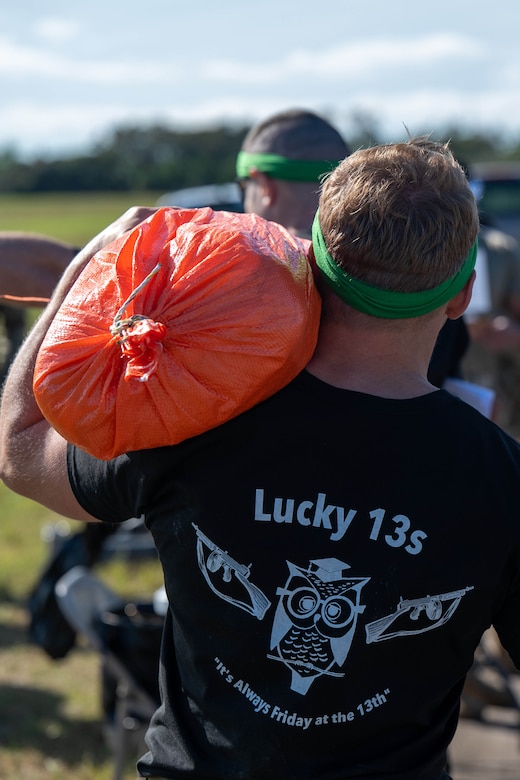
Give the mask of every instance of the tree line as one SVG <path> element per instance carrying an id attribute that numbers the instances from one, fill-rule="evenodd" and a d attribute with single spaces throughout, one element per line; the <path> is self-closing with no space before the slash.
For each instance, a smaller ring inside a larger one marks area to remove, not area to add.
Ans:
<path id="1" fill-rule="evenodd" d="M 26 162 L 12 149 L 0 150 L 0 192 L 7 193 L 87 191 L 164 191 L 230 181 L 235 177 L 235 160 L 248 127 L 219 126 L 211 129 L 187 131 L 174 130 L 163 125 L 149 127 L 131 126 L 117 128 L 88 152 L 80 155 L 53 159 L 40 157 Z M 465 132 L 453 127 L 430 134 L 437 140 L 450 140 L 454 154 L 467 165 L 480 161 L 509 160 L 520 160 L 520 137 L 515 141 L 506 143 L 500 135 Z M 356 131 L 348 140 L 352 149 L 382 142 L 377 125 L 365 116 L 358 116 L 355 121 Z"/>

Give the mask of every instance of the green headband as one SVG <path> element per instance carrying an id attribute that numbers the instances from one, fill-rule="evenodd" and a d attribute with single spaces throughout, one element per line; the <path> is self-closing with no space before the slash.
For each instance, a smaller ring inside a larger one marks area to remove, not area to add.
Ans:
<path id="1" fill-rule="evenodd" d="M 249 178 L 252 167 L 257 170 L 280 180 L 305 182 L 318 182 L 321 176 L 332 171 L 341 161 L 305 160 L 291 159 L 280 155 L 268 153 L 252 153 L 241 151 L 238 155 L 236 165 L 237 178 Z"/>
<path id="2" fill-rule="evenodd" d="M 375 317 L 393 319 L 410 318 L 420 316 L 430 312 L 446 303 L 460 291 L 468 281 L 474 269 L 477 253 L 477 239 L 471 248 L 462 266 L 454 276 L 432 289 L 416 292 L 399 292 L 386 290 L 372 286 L 354 278 L 338 266 L 327 250 L 321 229 L 317 211 L 312 228 L 312 243 L 317 265 L 321 271 L 327 283 L 343 301 L 355 309 Z"/>

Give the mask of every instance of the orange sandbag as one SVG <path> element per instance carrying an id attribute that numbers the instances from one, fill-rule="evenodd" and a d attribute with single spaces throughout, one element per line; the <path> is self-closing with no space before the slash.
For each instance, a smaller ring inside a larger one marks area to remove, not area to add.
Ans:
<path id="1" fill-rule="evenodd" d="M 272 395 L 303 369 L 313 352 L 316 342 L 321 304 L 306 255 L 309 243 L 292 237 L 283 227 L 254 215 L 198 209 L 161 208 L 142 224 L 95 255 L 74 284 L 55 317 L 38 354 L 34 376 L 34 393 L 42 412 L 52 426 L 68 440 L 102 460 L 129 451 L 173 444 L 217 426 Z"/>

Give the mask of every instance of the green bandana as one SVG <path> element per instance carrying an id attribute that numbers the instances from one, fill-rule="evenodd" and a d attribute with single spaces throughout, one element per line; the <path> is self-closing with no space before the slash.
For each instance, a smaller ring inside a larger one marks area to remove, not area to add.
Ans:
<path id="1" fill-rule="evenodd" d="M 475 265 L 477 253 L 477 239 L 473 244 L 463 265 L 455 275 L 433 289 L 416 292 L 398 292 L 381 289 L 357 280 L 338 266 L 327 250 L 319 222 L 317 211 L 312 228 L 312 242 L 316 262 L 327 283 L 343 301 L 356 310 L 375 317 L 393 319 L 410 318 L 420 316 L 430 312 L 443 305 L 460 292 L 471 276 Z"/>
<path id="2" fill-rule="evenodd" d="M 255 168 L 259 171 L 278 179 L 288 181 L 311 182 L 319 182 L 322 175 L 329 173 L 338 165 L 340 161 L 304 160 L 291 159 L 280 155 L 268 153 L 251 153 L 240 151 L 237 158 L 236 167 L 237 178 L 249 178 L 251 168 Z"/>

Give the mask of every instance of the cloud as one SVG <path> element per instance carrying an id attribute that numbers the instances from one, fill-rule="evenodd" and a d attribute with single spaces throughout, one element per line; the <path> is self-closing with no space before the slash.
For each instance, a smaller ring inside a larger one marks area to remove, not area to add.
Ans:
<path id="1" fill-rule="evenodd" d="M 214 60 L 201 65 L 202 75 L 213 81 L 247 84 L 268 84 L 301 77 L 313 79 L 322 78 L 356 83 L 361 78 L 403 67 L 412 68 L 417 66 L 431 68 L 441 64 L 445 67 L 448 61 L 477 61 L 482 55 L 482 47 L 469 37 L 450 33 L 445 33 L 411 39 L 369 39 L 326 49 L 309 51 L 299 50 L 288 53 L 277 62 L 249 64 L 228 59 Z"/>
<path id="2" fill-rule="evenodd" d="M 385 131 L 386 140 L 401 140 L 405 134 L 405 125 L 412 134 L 436 131 L 454 127 L 469 132 L 490 132 L 507 136 L 517 134 L 520 123 L 520 105 L 517 98 L 517 91 L 504 85 L 503 88 L 482 88 L 474 92 L 462 92 L 454 88 L 426 88 L 411 90 L 405 93 L 399 91 L 381 92 L 372 90 L 357 97 L 356 107 L 374 117 Z"/>
<path id="3" fill-rule="evenodd" d="M 5 137 L 0 143 L 9 143 L 23 152 L 62 150 L 67 152 L 79 150 L 99 139 L 107 132 L 107 128 L 119 124 L 138 124 L 151 120 L 151 113 L 121 104 L 101 105 L 97 103 L 61 104 L 46 106 L 33 101 L 17 101 L 0 111 L 0 127 L 9 128 L 9 138 Z M 21 144 L 18 139 L 24 139 Z"/>
<path id="4" fill-rule="evenodd" d="M 12 81 L 21 81 L 29 77 L 36 80 L 51 79 L 58 81 L 114 85 L 166 83 L 178 74 L 173 67 L 167 67 L 161 62 L 116 60 L 101 61 L 97 58 L 89 61 L 76 60 L 46 49 L 16 44 L 4 38 L 0 38 L 0 73 L 9 76 Z"/>
<path id="5" fill-rule="evenodd" d="M 36 20 L 34 27 L 34 32 L 36 36 L 50 43 L 58 43 L 71 40 L 77 37 L 81 27 L 75 22 L 68 19 L 55 17 L 46 17 Z"/>
<path id="6" fill-rule="evenodd" d="M 215 84 L 245 86 L 278 85 L 303 78 L 313 82 L 325 79 L 329 82 L 358 83 L 363 79 L 400 68 L 434 68 L 460 62 L 476 62 L 481 54 L 479 46 L 466 36 L 447 33 L 421 37 L 410 40 L 393 38 L 359 41 L 326 49 L 309 51 L 295 49 L 282 57 L 256 63 L 230 59 L 215 59 L 187 65 L 185 59 L 175 59 L 175 49 L 171 58 L 153 60 L 149 58 L 127 60 L 120 57 L 113 59 L 77 59 L 74 51 L 70 57 L 46 48 L 18 44 L 0 37 L 0 72 L 18 81 L 30 76 L 37 80 L 48 79 L 65 82 L 78 82 L 95 85 L 171 85 L 175 79 L 189 79 L 194 84 L 209 82 Z M 77 25 L 64 19 L 46 18 L 36 23 L 40 36 L 49 41 L 70 39 L 78 33 Z"/>
<path id="7" fill-rule="evenodd" d="M 348 137 L 346 126 L 354 112 L 365 112 L 374 117 L 386 137 L 402 138 L 405 123 L 411 132 L 435 129 L 450 122 L 465 126 L 478 125 L 500 131 L 520 126 L 520 104 L 517 98 L 520 72 L 516 54 L 505 46 L 494 52 L 484 36 L 481 42 L 465 33 L 437 33 L 409 39 L 391 36 L 361 39 L 332 46 L 317 45 L 306 50 L 295 37 L 292 49 L 275 49 L 272 56 L 267 50 L 267 62 L 243 61 L 232 57 L 207 60 L 195 48 L 181 49 L 180 45 L 150 53 L 125 43 L 122 54 L 109 46 L 97 52 L 87 47 L 78 52 L 77 42 L 59 49 L 42 41 L 75 40 L 82 29 L 64 19 L 47 17 L 35 25 L 40 37 L 39 45 L 33 46 L 0 36 L 0 72 L 6 85 L 0 109 L 0 148 L 7 143 L 16 144 L 22 153 L 32 154 L 41 150 L 67 152 L 90 146 L 117 125 L 160 123 L 191 128 L 219 123 L 248 125 L 274 112 L 295 105 L 327 114 Z"/>
<path id="8" fill-rule="evenodd" d="M 10 144 L 22 155 L 82 153 L 107 136 L 116 126 L 162 124 L 175 128 L 195 129 L 221 124 L 226 125 L 247 126 L 277 111 L 298 105 L 328 116 L 348 138 L 354 131 L 354 114 L 363 112 L 375 119 L 382 135 L 382 140 L 397 141 L 405 137 L 407 127 L 412 134 L 437 131 L 454 126 L 469 131 L 479 130 L 508 134 L 515 132 L 520 125 L 520 105 L 517 99 L 517 90 L 504 85 L 501 89 L 482 89 L 476 93 L 464 93 L 449 87 L 442 89 L 424 88 L 409 90 L 405 95 L 396 88 L 392 92 L 374 88 L 362 91 L 341 107 L 317 93 L 300 103 L 288 98 L 286 93 L 277 96 L 252 94 L 194 99 L 190 102 L 158 102 L 147 106 L 138 103 L 130 105 L 124 101 L 105 103 L 93 101 L 78 101 L 46 106 L 44 101 L 18 101 L 0 109 L 0 147 Z"/>

